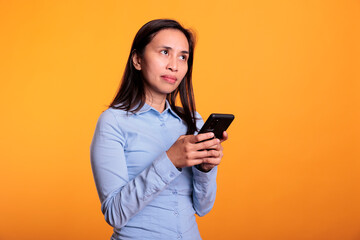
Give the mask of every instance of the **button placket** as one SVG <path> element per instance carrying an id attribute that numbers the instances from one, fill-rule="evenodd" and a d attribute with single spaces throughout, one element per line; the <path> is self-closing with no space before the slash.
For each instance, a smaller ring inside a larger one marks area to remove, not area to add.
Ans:
<path id="1" fill-rule="evenodd" d="M 161 114 L 159 117 L 160 123 L 161 121 L 160 125 L 161 127 L 165 127 L 165 120 L 163 116 Z"/>

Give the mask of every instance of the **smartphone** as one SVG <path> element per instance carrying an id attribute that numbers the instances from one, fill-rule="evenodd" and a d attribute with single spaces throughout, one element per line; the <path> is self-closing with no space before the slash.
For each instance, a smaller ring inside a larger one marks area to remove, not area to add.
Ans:
<path id="1" fill-rule="evenodd" d="M 222 114 L 212 113 L 208 118 L 198 133 L 201 134 L 199 133 L 213 132 L 216 138 L 221 139 L 223 138 L 223 132 L 226 131 L 234 119 L 236 117 L 232 114 Z"/>

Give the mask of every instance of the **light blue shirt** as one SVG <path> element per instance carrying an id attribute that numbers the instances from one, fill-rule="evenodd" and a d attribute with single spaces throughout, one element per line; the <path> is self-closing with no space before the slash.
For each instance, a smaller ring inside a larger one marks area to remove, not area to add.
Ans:
<path id="1" fill-rule="evenodd" d="M 143 240 L 148 239 L 185 239 L 192 240 L 201 239 L 194 214 L 202 216 L 208 213 L 213 206 L 215 200 L 217 167 L 206 173 L 192 167 L 177 169 L 169 159 L 166 152 L 180 136 L 186 134 L 187 128 L 185 124 L 170 107 L 166 101 L 166 109 L 161 113 L 145 103 L 141 110 L 134 114 L 117 109 L 110 108 L 103 112 L 99 118 L 91 145 L 91 161 L 94 178 L 101 203 L 101 209 L 107 222 L 115 228 L 111 239 L 139 239 Z M 197 113 L 198 120 L 196 125 L 200 128 L 204 122 Z"/>

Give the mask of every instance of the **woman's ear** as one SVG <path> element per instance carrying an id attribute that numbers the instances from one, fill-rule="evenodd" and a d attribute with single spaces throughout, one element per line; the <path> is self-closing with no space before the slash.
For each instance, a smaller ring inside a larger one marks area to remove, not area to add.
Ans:
<path id="1" fill-rule="evenodd" d="M 140 71 L 141 69 L 141 59 L 139 55 L 137 53 L 135 49 L 132 54 L 132 61 L 133 65 L 135 68 L 136 69 Z"/>

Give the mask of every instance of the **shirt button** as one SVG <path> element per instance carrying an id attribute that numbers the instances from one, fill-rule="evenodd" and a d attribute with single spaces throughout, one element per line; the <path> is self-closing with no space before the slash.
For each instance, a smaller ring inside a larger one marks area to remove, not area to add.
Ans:
<path id="1" fill-rule="evenodd" d="M 179 235 L 178 234 L 177 239 L 181 239 L 182 237 L 183 236 Z"/>
<path id="2" fill-rule="evenodd" d="M 180 214 L 176 211 L 174 211 L 174 215 L 177 216 Z"/>
<path id="3" fill-rule="evenodd" d="M 175 190 L 171 193 L 175 195 L 177 194 L 177 191 Z"/>
<path id="4" fill-rule="evenodd" d="M 175 176 L 175 175 L 172 171 L 169 175 L 171 178 Z"/>
<path id="5" fill-rule="evenodd" d="M 166 125 L 163 123 L 161 123 L 160 126 L 164 127 Z"/>

